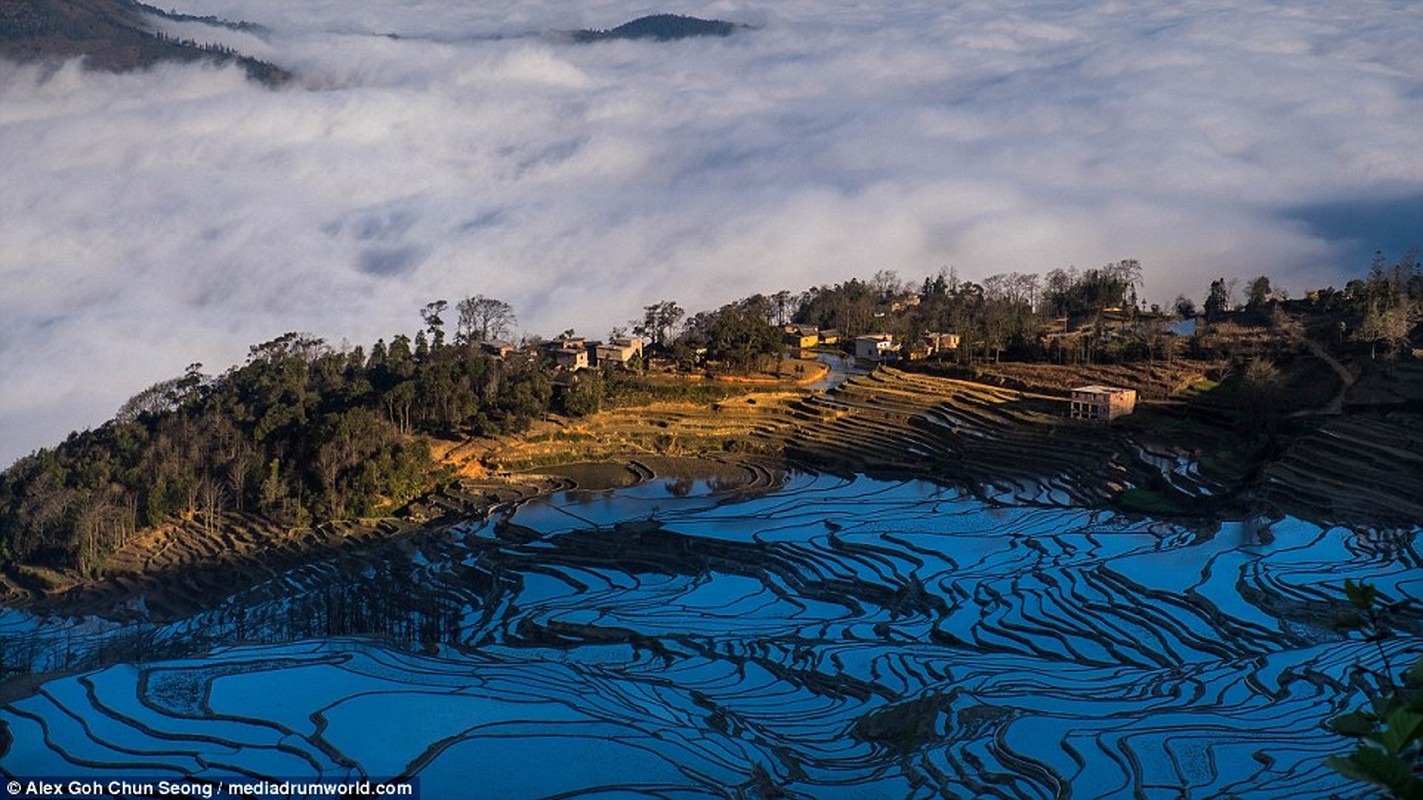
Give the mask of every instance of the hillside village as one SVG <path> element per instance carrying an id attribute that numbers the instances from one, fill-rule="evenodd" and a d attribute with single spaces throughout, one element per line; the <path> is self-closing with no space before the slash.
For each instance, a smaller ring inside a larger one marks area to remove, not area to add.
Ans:
<path id="1" fill-rule="evenodd" d="M 320 339 L 293 333 L 253 347 L 246 363 L 213 377 L 191 370 L 139 393 L 109 422 L 21 460 L 0 475 L 0 592 L 12 602 L 106 603 L 181 571 L 180 606 L 330 548 L 351 547 L 552 490 L 626 485 L 657 476 L 715 475 L 721 486 L 768 489 L 789 469 L 915 477 L 945 482 L 989 500 L 1112 508 L 1160 517 L 1233 513 L 1267 519 L 1285 514 L 1349 525 L 1416 526 L 1423 517 L 1423 333 L 1418 324 L 1423 285 L 1416 262 L 1407 260 L 1335 289 L 1289 300 L 1260 277 L 1238 298 L 1222 280 L 1212 283 L 1201 310 L 1182 297 L 1169 310 L 1138 301 L 1140 265 L 1126 261 L 1099 269 L 961 282 L 945 271 L 911 288 L 891 273 L 793 294 L 757 295 L 688 317 L 673 300 L 650 304 L 644 316 L 598 341 L 566 331 L 555 337 L 513 336 L 517 319 L 509 304 L 479 295 L 421 309 L 422 328 L 364 348 L 334 349 Z"/>

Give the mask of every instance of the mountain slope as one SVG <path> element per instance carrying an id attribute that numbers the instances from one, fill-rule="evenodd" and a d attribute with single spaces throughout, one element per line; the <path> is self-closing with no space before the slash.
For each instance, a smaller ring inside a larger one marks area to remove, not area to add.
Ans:
<path id="1" fill-rule="evenodd" d="M 727 36 L 735 32 L 748 29 L 747 26 L 719 20 L 706 20 L 688 16 L 669 14 L 657 14 L 639 18 L 609 30 L 582 30 L 575 33 L 575 41 L 588 42 L 621 39 L 653 39 L 659 41 L 666 41 L 705 36 Z"/>
<path id="2" fill-rule="evenodd" d="M 235 61 L 243 66 L 252 77 L 267 83 L 279 83 L 290 77 L 282 70 L 272 65 L 219 48 L 188 41 L 177 41 L 154 32 L 143 18 L 144 13 L 166 16 L 163 12 L 130 0 L 6 0 L 0 7 L 0 57 L 25 63 L 55 61 L 82 56 L 89 68 L 120 71 L 149 67 L 164 61 L 190 62 L 205 59 L 221 63 Z"/>

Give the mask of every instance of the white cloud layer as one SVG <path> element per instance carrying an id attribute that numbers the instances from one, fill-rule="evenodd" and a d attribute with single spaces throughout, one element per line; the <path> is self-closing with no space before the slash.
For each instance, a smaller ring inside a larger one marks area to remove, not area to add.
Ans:
<path id="1" fill-rule="evenodd" d="M 527 331 L 603 333 L 664 297 L 696 310 L 753 292 L 798 289 L 892 267 L 913 278 L 952 263 L 965 277 L 1141 258 L 1152 299 L 1201 294 L 1212 276 L 1269 273 L 1297 291 L 1363 268 L 1362 251 L 1423 239 L 1423 147 L 1423 6 L 1405 2 L 1111 2 L 888 0 L 882 3 L 590 2 L 457 3 L 405 0 L 351 4 L 334 0 L 168 0 L 181 12 L 262 22 L 262 35 L 170 24 L 179 35 L 226 43 L 294 70 L 298 81 L 276 92 L 246 82 L 238 70 L 176 65 L 123 76 L 0 66 L 0 465 L 107 417 L 131 394 L 200 360 L 214 372 L 242 359 L 248 345 L 292 329 L 359 343 L 415 327 L 424 302 L 481 293 L 513 302 Z M 613 25 L 661 10 L 759 24 L 760 30 L 726 39 L 572 45 L 546 32 Z M 1363 199 L 1405 211 L 1380 242 L 1359 242 L 1329 221 L 1330 211 Z"/>

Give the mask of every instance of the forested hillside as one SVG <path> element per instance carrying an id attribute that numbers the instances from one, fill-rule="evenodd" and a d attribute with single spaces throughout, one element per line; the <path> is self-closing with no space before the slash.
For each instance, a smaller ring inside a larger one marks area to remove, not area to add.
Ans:
<path id="1" fill-rule="evenodd" d="M 1169 323 L 1194 312 L 1194 301 L 1179 297 L 1173 309 L 1147 308 L 1137 299 L 1141 268 L 1132 260 L 1084 271 L 997 275 L 974 284 L 945 272 L 912 286 L 887 273 L 794 294 L 757 295 L 688 317 L 672 300 L 655 303 L 628 326 L 645 338 L 658 381 L 631 377 L 649 366 L 641 356 L 615 370 L 573 372 L 556 364 L 573 331 L 549 350 L 532 337 L 523 347 L 488 344 L 513 329 L 513 308 L 480 295 L 457 303 L 458 324 L 447 342 L 443 300 L 422 309 L 423 329 L 363 348 L 335 349 L 316 337 L 291 333 L 251 348 L 245 363 L 209 378 L 198 365 L 133 397 L 110 422 L 19 460 L 0 475 L 0 566 L 21 563 L 91 574 L 136 532 L 180 517 L 212 525 L 226 511 L 256 514 L 288 528 L 390 514 L 448 479 L 430 451 L 430 438 L 459 440 L 518 431 L 550 411 L 577 417 L 598 411 L 606 401 L 628 405 L 687 391 L 708 376 L 776 368 L 782 324 L 794 321 L 852 334 L 871 332 L 893 337 L 902 363 L 923 359 L 919 337 L 930 331 L 952 331 L 962 341 L 922 362 L 925 369 L 989 376 L 988 365 L 1006 380 L 1031 387 L 1040 377 L 1015 375 L 1004 363 L 1071 365 L 1077 380 L 1106 365 L 1200 356 L 1225 373 L 1209 393 L 1191 400 L 1192 413 L 1232 428 L 1234 436 L 1270 438 L 1261 448 L 1272 451 L 1283 416 L 1316 408 L 1330 399 L 1290 381 L 1315 375 L 1319 366 L 1282 373 L 1271 359 L 1299 362 L 1313 347 L 1382 368 L 1353 376 L 1363 388 L 1375 373 L 1386 380 L 1396 359 L 1411 359 L 1423 302 L 1423 278 L 1413 258 L 1389 267 L 1380 260 L 1367 277 L 1287 303 L 1263 275 L 1240 298 L 1224 279 L 1210 283 L 1194 335 L 1169 332 Z"/>
<path id="2" fill-rule="evenodd" d="M 225 508 L 254 511 L 288 525 L 372 515 L 395 507 L 429 489 L 436 477 L 426 442 L 412 433 L 447 435 L 517 429 L 549 409 L 552 395 L 547 369 L 528 359 L 501 360 L 481 354 L 474 344 L 428 346 L 423 332 L 414 343 L 403 335 L 365 350 L 337 351 L 318 339 L 291 333 L 252 348 L 246 363 L 210 380 L 193 367 L 185 376 L 150 388 L 127 403 L 115 419 L 93 431 L 74 434 L 62 445 L 22 459 L 0 476 L 0 558 L 87 569 L 139 528 L 155 524 L 178 512 L 211 514 Z"/>
<path id="3" fill-rule="evenodd" d="M 520 349 L 487 340 L 507 334 L 516 321 L 513 309 L 501 301 L 475 295 L 456 304 L 456 334 L 447 341 L 444 300 L 431 303 L 420 312 L 424 326 L 413 338 L 403 333 L 364 349 L 337 350 L 318 338 L 292 332 L 251 348 L 246 363 L 209 378 L 196 363 L 182 376 L 148 388 L 128 401 L 111 422 L 21 459 L 0 475 L 0 564 L 20 562 L 89 573 L 136 532 L 180 515 L 211 521 L 224 511 L 252 512 L 289 527 L 387 514 L 434 488 L 446 475 L 430 454 L 428 438 L 458 439 L 519 431 L 552 410 L 577 417 L 600 409 L 606 397 L 615 402 L 645 402 L 669 387 L 643 387 L 625 368 L 574 376 L 560 370 L 535 338 Z M 769 321 L 735 304 L 698 316 L 682 335 L 738 369 L 779 349 L 779 340 Z M 554 380 L 562 373 L 563 386 L 555 393 Z"/>
<path id="4" fill-rule="evenodd" d="M 6 0 L 0 3 L 0 56 L 22 62 L 54 61 L 83 56 L 85 67 L 116 71 L 144 68 L 165 61 L 188 62 L 202 60 L 239 63 L 253 79 L 270 84 L 280 84 L 290 77 L 283 69 L 212 43 L 171 38 L 154 29 L 145 15 L 247 30 L 257 27 L 244 23 L 232 23 L 212 17 L 197 17 L 168 12 L 131 0 Z"/>

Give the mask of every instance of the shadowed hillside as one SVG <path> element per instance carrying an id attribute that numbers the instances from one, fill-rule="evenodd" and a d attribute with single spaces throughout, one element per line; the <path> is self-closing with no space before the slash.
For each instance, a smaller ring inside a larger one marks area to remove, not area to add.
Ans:
<path id="1" fill-rule="evenodd" d="M 83 55 L 87 67 L 111 71 L 123 71 L 149 67 L 164 61 L 192 62 L 204 59 L 219 63 L 237 62 L 255 79 L 270 84 L 281 83 L 290 77 L 287 73 L 274 65 L 235 53 L 224 47 L 184 40 L 175 40 L 151 29 L 142 15 L 147 14 L 167 16 L 164 12 L 129 0 L 8 0 L 0 6 L 0 57 L 28 63 L 63 60 Z"/>

